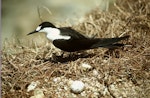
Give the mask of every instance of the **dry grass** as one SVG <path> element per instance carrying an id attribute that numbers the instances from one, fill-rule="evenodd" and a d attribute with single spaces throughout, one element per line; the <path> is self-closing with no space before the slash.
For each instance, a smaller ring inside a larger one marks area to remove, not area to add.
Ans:
<path id="1" fill-rule="evenodd" d="M 77 53 L 73 58 L 69 59 L 66 58 L 61 62 L 56 63 L 51 60 L 53 53 L 58 52 L 55 48 L 46 42 L 44 45 L 40 46 L 34 43 L 33 47 L 25 46 L 22 44 L 19 45 L 12 42 L 7 42 L 3 45 L 2 56 L 2 72 L 1 70 L 2 78 L 2 98 L 28 98 L 35 95 L 39 92 L 43 96 L 34 98 L 85 98 L 117 98 L 121 97 L 128 98 L 148 98 L 150 95 L 150 4 L 149 0 L 118 0 L 115 6 L 111 11 L 107 12 L 101 12 L 100 10 L 96 9 L 87 14 L 83 23 L 72 27 L 75 29 L 90 36 L 97 35 L 96 37 L 113 37 L 117 36 L 130 35 L 130 39 L 122 42 L 133 45 L 130 47 L 126 47 L 117 49 L 113 51 L 110 51 L 106 49 L 98 49 L 88 50 L 87 53 L 92 55 L 83 58 Z M 86 85 L 85 90 L 80 94 L 74 94 L 70 92 L 69 85 L 69 80 L 76 80 L 78 79 L 83 81 Z M 36 82 L 37 86 L 34 90 L 27 92 L 27 87 L 32 82 Z M 82 63 L 87 63 L 92 66 L 92 70 L 83 70 L 81 66 Z M 95 70 L 99 74 L 94 74 Z"/>

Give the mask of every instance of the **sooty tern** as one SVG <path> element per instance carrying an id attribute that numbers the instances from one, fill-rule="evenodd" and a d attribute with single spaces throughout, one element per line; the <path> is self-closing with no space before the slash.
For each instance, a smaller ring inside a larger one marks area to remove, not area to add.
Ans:
<path id="1" fill-rule="evenodd" d="M 129 37 L 128 35 L 123 37 L 109 38 L 90 38 L 83 35 L 69 27 L 63 27 L 59 28 L 55 27 L 52 23 L 48 22 L 44 22 L 42 23 L 32 32 L 27 35 L 33 34 L 39 32 L 44 32 L 48 35 L 45 36 L 54 44 L 54 46 L 64 51 L 70 52 L 74 52 L 76 51 L 92 49 L 100 47 L 108 48 L 119 47 L 124 45 L 125 44 L 121 44 L 117 43 L 117 42 L 125 39 Z"/>

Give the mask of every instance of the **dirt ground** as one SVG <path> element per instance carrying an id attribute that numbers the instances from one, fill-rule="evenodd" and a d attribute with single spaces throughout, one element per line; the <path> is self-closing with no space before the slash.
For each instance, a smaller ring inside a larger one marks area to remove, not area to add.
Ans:
<path id="1" fill-rule="evenodd" d="M 129 39 L 122 41 L 123 43 L 128 44 L 128 46 L 119 48 L 114 50 L 110 50 L 102 48 L 95 49 L 89 50 L 79 53 L 75 53 L 70 56 L 69 57 L 67 52 L 63 58 L 55 55 L 60 55 L 61 52 L 54 47 L 51 43 L 47 41 L 41 45 L 31 42 L 33 46 L 24 45 L 21 41 L 19 45 L 12 41 L 7 41 L 3 44 L 2 55 L 2 67 L 1 71 L 2 89 L 2 97 L 5 98 L 150 98 L 150 0 L 117 0 L 115 5 L 110 11 L 104 12 L 101 11 L 97 8 L 93 10 L 85 16 L 85 18 L 83 22 L 73 26 L 74 29 L 84 34 L 90 36 L 103 37 L 112 37 L 130 35 Z M 78 94 L 74 94 L 70 89 L 70 81 L 74 80 L 81 80 L 85 84 L 85 88 L 82 92 Z M 82 66 L 83 64 L 87 64 L 91 66 L 89 69 Z M 28 86 L 34 85 L 34 88 L 30 90 Z"/>

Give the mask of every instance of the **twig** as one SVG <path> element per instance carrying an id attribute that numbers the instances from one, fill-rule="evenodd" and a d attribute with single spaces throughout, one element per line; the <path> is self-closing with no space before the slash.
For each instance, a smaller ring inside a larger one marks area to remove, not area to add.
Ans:
<path id="1" fill-rule="evenodd" d="M 50 15 L 52 15 L 52 13 L 47 7 L 43 6 L 44 10 L 45 8 L 49 14 Z"/>
<path id="2" fill-rule="evenodd" d="M 40 8 L 41 8 L 39 5 L 37 8 L 38 15 L 40 19 L 41 22 L 43 22 L 42 15 L 40 13 Z M 48 15 L 52 15 L 52 13 L 47 7 L 43 6 L 42 7 L 43 8 L 50 14 Z"/>
<path id="3" fill-rule="evenodd" d="M 37 9 L 38 15 L 40 19 L 41 22 L 43 22 L 42 17 L 40 14 L 40 7 L 38 5 Z"/>

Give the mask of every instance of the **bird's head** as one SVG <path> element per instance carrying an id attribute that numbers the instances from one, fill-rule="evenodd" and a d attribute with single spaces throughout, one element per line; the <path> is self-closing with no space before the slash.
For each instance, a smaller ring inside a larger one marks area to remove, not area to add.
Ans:
<path id="1" fill-rule="evenodd" d="M 48 22 L 44 22 L 42 23 L 33 31 L 27 34 L 28 35 L 33 34 L 39 32 L 46 32 L 46 28 L 56 28 L 52 23 Z"/>

